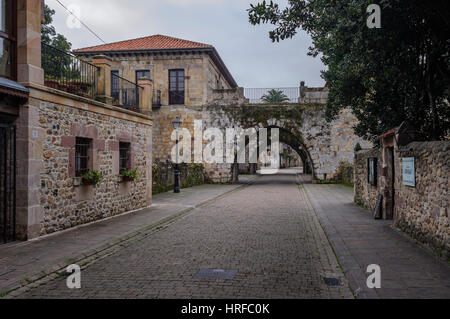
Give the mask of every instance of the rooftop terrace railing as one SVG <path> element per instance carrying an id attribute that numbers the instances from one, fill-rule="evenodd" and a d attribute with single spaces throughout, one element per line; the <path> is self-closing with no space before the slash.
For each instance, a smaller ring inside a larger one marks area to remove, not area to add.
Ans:
<path id="1" fill-rule="evenodd" d="M 111 92 L 111 96 L 113 99 L 113 105 L 136 112 L 140 112 L 140 90 L 143 88 L 136 84 L 121 77 L 114 73 L 111 73 L 111 81 L 112 85 Z"/>
<path id="2" fill-rule="evenodd" d="M 97 80 L 97 67 L 90 63 L 82 60 L 70 53 L 62 51 L 54 47 L 44 43 L 41 44 L 42 52 L 41 56 L 42 60 L 42 67 L 44 71 L 44 82 L 45 86 L 56 89 L 87 98 L 95 99 Z"/>
<path id="3" fill-rule="evenodd" d="M 300 87 L 290 87 L 288 88 L 244 88 L 244 94 L 245 98 L 249 100 L 249 103 L 255 104 L 266 103 L 298 103 L 300 96 Z"/>

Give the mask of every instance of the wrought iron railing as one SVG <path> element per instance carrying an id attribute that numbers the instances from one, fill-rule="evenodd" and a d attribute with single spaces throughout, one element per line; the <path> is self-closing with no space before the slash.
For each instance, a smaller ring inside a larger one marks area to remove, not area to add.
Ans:
<path id="1" fill-rule="evenodd" d="M 244 94 L 245 98 L 249 100 L 249 103 L 253 103 L 257 104 L 260 103 L 298 103 L 300 96 L 300 91 L 299 87 L 291 87 L 289 88 L 244 88 Z"/>
<path id="2" fill-rule="evenodd" d="M 152 105 L 154 107 L 160 107 L 162 105 L 161 102 L 161 90 L 153 90 L 153 94 Z"/>
<path id="3" fill-rule="evenodd" d="M 94 65 L 78 58 L 73 54 L 63 51 L 42 42 L 42 54 L 42 67 L 44 71 L 44 82 L 46 86 L 77 95 L 93 99 L 95 98 L 97 79 L 97 67 Z"/>
<path id="4" fill-rule="evenodd" d="M 169 90 L 169 104 L 172 105 L 181 105 L 185 104 L 185 91 L 183 90 Z"/>
<path id="5" fill-rule="evenodd" d="M 113 105 L 126 109 L 138 112 L 140 111 L 139 99 L 140 91 L 143 88 L 136 84 L 121 77 L 114 73 L 111 73 L 111 81 L 112 85 L 111 92 L 111 96 L 113 99 Z"/>

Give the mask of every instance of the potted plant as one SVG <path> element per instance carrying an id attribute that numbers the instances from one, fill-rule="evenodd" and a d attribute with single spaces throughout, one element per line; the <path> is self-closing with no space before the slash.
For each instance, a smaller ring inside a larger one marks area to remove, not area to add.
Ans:
<path id="1" fill-rule="evenodd" d="M 96 170 L 92 170 L 82 175 L 82 180 L 84 185 L 93 185 L 94 187 L 98 185 L 103 179 L 103 175 L 97 171 Z"/>
<path id="2" fill-rule="evenodd" d="M 125 169 L 121 170 L 120 175 L 121 182 L 122 181 L 126 182 L 129 181 L 133 181 L 137 179 L 138 177 L 137 168 L 135 169 Z"/>

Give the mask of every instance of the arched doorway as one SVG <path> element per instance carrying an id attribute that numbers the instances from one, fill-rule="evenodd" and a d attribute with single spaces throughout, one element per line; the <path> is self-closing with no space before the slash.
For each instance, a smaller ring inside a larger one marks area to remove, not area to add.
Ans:
<path id="1" fill-rule="evenodd" d="M 279 142 L 290 146 L 300 157 L 303 164 L 303 173 L 314 176 L 314 167 L 312 159 L 310 154 L 307 148 L 300 137 L 297 136 L 287 129 L 279 126 L 272 125 L 267 127 L 267 134 L 268 140 L 267 144 L 270 145 L 271 143 L 271 129 L 279 129 Z M 233 181 L 237 181 L 239 173 L 239 165 L 236 161 L 231 168 L 231 176 L 233 176 Z M 248 171 L 251 173 L 256 173 L 256 164 L 245 164 L 249 166 Z M 258 150 L 258 164 L 260 161 L 259 154 L 260 152 Z M 248 139 L 246 139 L 246 148 L 248 148 Z"/>

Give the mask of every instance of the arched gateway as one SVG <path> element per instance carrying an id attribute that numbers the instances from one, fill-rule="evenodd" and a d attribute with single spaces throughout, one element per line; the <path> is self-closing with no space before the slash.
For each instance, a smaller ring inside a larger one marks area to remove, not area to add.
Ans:
<path id="1" fill-rule="evenodd" d="M 243 98 L 235 97 L 239 94 L 237 90 L 235 96 L 230 92 L 221 91 L 217 93 L 218 97 L 212 105 L 200 106 L 169 106 L 154 110 L 154 126 L 153 135 L 154 158 L 155 162 L 171 160 L 170 155 L 174 143 L 171 139 L 172 130 L 170 122 L 178 116 L 183 122 L 183 127 L 188 129 L 194 138 L 194 120 L 202 120 L 203 130 L 214 127 L 220 129 L 225 134 L 226 128 L 239 127 L 244 129 L 251 128 L 259 129 L 264 128 L 278 128 L 280 133 L 280 142 L 289 145 L 298 153 L 309 172 L 318 180 L 329 180 L 335 178 L 341 166 L 353 162 L 353 154 L 354 146 L 358 143 L 363 147 L 370 147 L 369 143 L 356 136 L 353 131 L 353 127 L 356 121 L 350 110 L 343 110 L 333 122 L 327 122 L 325 118 L 325 105 L 316 103 L 278 104 L 248 104 Z M 231 164 L 206 164 L 205 169 L 212 180 L 223 180 L 231 177 Z M 229 99 L 224 99 L 225 94 Z"/>

